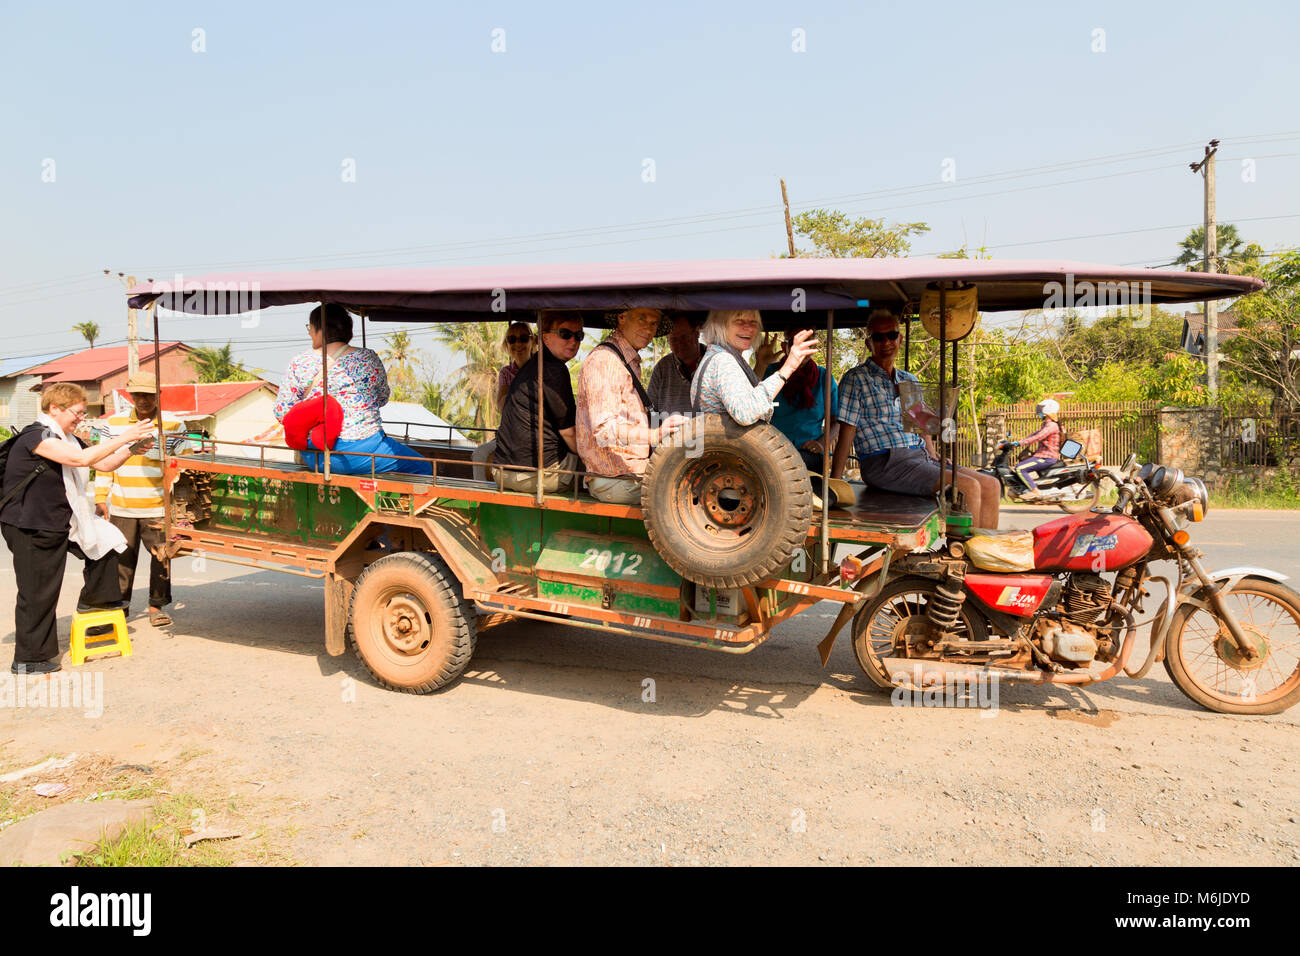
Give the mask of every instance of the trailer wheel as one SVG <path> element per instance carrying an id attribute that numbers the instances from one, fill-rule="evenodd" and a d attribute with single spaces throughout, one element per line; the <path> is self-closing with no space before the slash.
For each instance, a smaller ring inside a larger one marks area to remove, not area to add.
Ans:
<path id="1" fill-rule="evenodd" d="M 781 570 L 807 536 L 812 518 L 812 484 L 802 460 L 786 436 L 768 423 L 742 427 L 724 415 L 703 415 L 690 420 L 680 433 L 682 439 L 657 447 L 649 460 L 643 481 L 641 505 L 650 540 L 664 560 L 685 579 L 710 587 L 738 588 L 769 579 Z"/>
<path id="2" fill-rule="evenodd" d="M 457 679 L 470 661 L 476 638 L 475 615 L 463 597 L 460 584 L 440 557 L 425 552 L 404 552 L 383 557 L 368 566 L 357 579 L 351 598 L 348 633 L 359 659 L 384 687 L 422 695 L 441 688 Z"/>

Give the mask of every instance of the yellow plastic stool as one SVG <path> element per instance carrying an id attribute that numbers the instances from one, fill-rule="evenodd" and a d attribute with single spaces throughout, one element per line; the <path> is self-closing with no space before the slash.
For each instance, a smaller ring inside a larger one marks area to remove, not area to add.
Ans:
<path id="1" fill-rule="evenodd" d="M 73 620 L 70 646 L 71 662 L 74 666 L 82 665 L 88 656 L 98 656 L 116 650 L 123 657 L 133 656 L 124 611 L 120 609 L 76 613 Z M 114 634 L 94 637 L 88 650 L 86 640 L 87 629 L 111 624 Z"/>

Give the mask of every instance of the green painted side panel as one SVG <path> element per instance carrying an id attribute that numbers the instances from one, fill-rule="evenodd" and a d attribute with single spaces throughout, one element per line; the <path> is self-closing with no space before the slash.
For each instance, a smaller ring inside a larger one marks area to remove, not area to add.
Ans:
<path id="1" fill-rule="evenodd" d="M 682 580 L 658 554 L 647 539 L 641 540 L 565 530 L 549 535 L 536 566 L 538 571 L 548 571 L 588 577 L 601 581 L 619 582 L 632 586 L 653 586 L 679 589 Z"/>
<path id="2" fill-rule="evenodd" d="M 212 515 L 203 526 L 209 529 L 261 533 L 295 539 L 305 544 L 325 545 L 339 542 L 348 535 L 369 511 L 362 500 L 349 488 L 337 486 L 328 487 L 264 478 L 216 474 L 212 482 Z"/>
<path id="3" fill-rule="evenodd" d="M 640 615 L 676 619 L 679 611 L 678 601 L 667 601 L 650 596 L 615 592 L 608 609 Z M 566 582 L 538 581 L 539 595 L 546 598 L 574 604 L 602 607 L 603 587 L 588 587 Z"/>

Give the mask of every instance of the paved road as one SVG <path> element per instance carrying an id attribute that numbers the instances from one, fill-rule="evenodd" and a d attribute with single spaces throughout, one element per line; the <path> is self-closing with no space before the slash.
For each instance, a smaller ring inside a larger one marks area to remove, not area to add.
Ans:
<path id="1" fill-rule="evenodd" d="M 134 621 L 135 657 L 87 665 L 105 677 L 103 716 L 92 719 L 68 710 L 0 709 L 0 770 L 71 750 L 109 754 L 122 763 L 152 762 L 177 778 L 172 786 L 220 794 L 206 806 L 215 826 L 228 819 L 310 863 L 765 863 L 1249 863 L 1293 865 L 1300 857 L 1297 713 L 1254 719 L 1209 715 L 1182 696 L 1158 667 L 1144 682 L 1119 679 L 1087 689 L 1003 688 L 995 720 L 971 710 L 901 708 L 864 686 L 847 643 L 841 640 L 824 670 L 814 651 L 835 610 L 825 604 L 788 623 L 752 655 L 731 657 L 533 622 L 514 622 L 484 633 L 466 677 L 443 693 L 417 698 L 376 688 L 353 654 L 333 659 L 322 653 L 322 588 L 304 579 L 182 559 L 176 566 L 179 628 L 174 640 Z M 1198 531 L 1212 567 L 1257 562 L 1300 577 L 1300 513 L 1213 512 Z M 60 626 L 65 635 L 76 589 L 73 575 L 65 581 Z M 1056 516 L 1024 507 L 1007 516 L 1018 527 Z M 12 570 L 0 570 L 0 606 L 13 606 Z"/>

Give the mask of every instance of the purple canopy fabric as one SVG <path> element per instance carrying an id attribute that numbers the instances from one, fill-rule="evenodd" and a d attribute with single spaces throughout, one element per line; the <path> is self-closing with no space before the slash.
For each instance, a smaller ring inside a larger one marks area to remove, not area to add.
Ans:
<path id="1" fill-rule="evenodd" d="M 687 310 L 755 308 L 771 313 L 787 312 L 798 322 L 801 313 L 835 308 L 837 325 L 861 324 L 871 307 L 915 306 L 928 282 L 975 282 L 981 311 L 1177 303 L 1239 296 L 1264 287 L 1259 279 L 1230 275 L 1132 268 L 1056 260 L 1021 260 L 801 258 L 614 263 L 223 273 L 152 281 L 127 292 L 132 308 L 156 302 L 163 308 L 191 314 L 231 314 L 274 306 L 331 301 L 378 321 L 476 321 L 517 318 L 540 309 L 583 309 L 601 313 L 635 306 Z"/>

